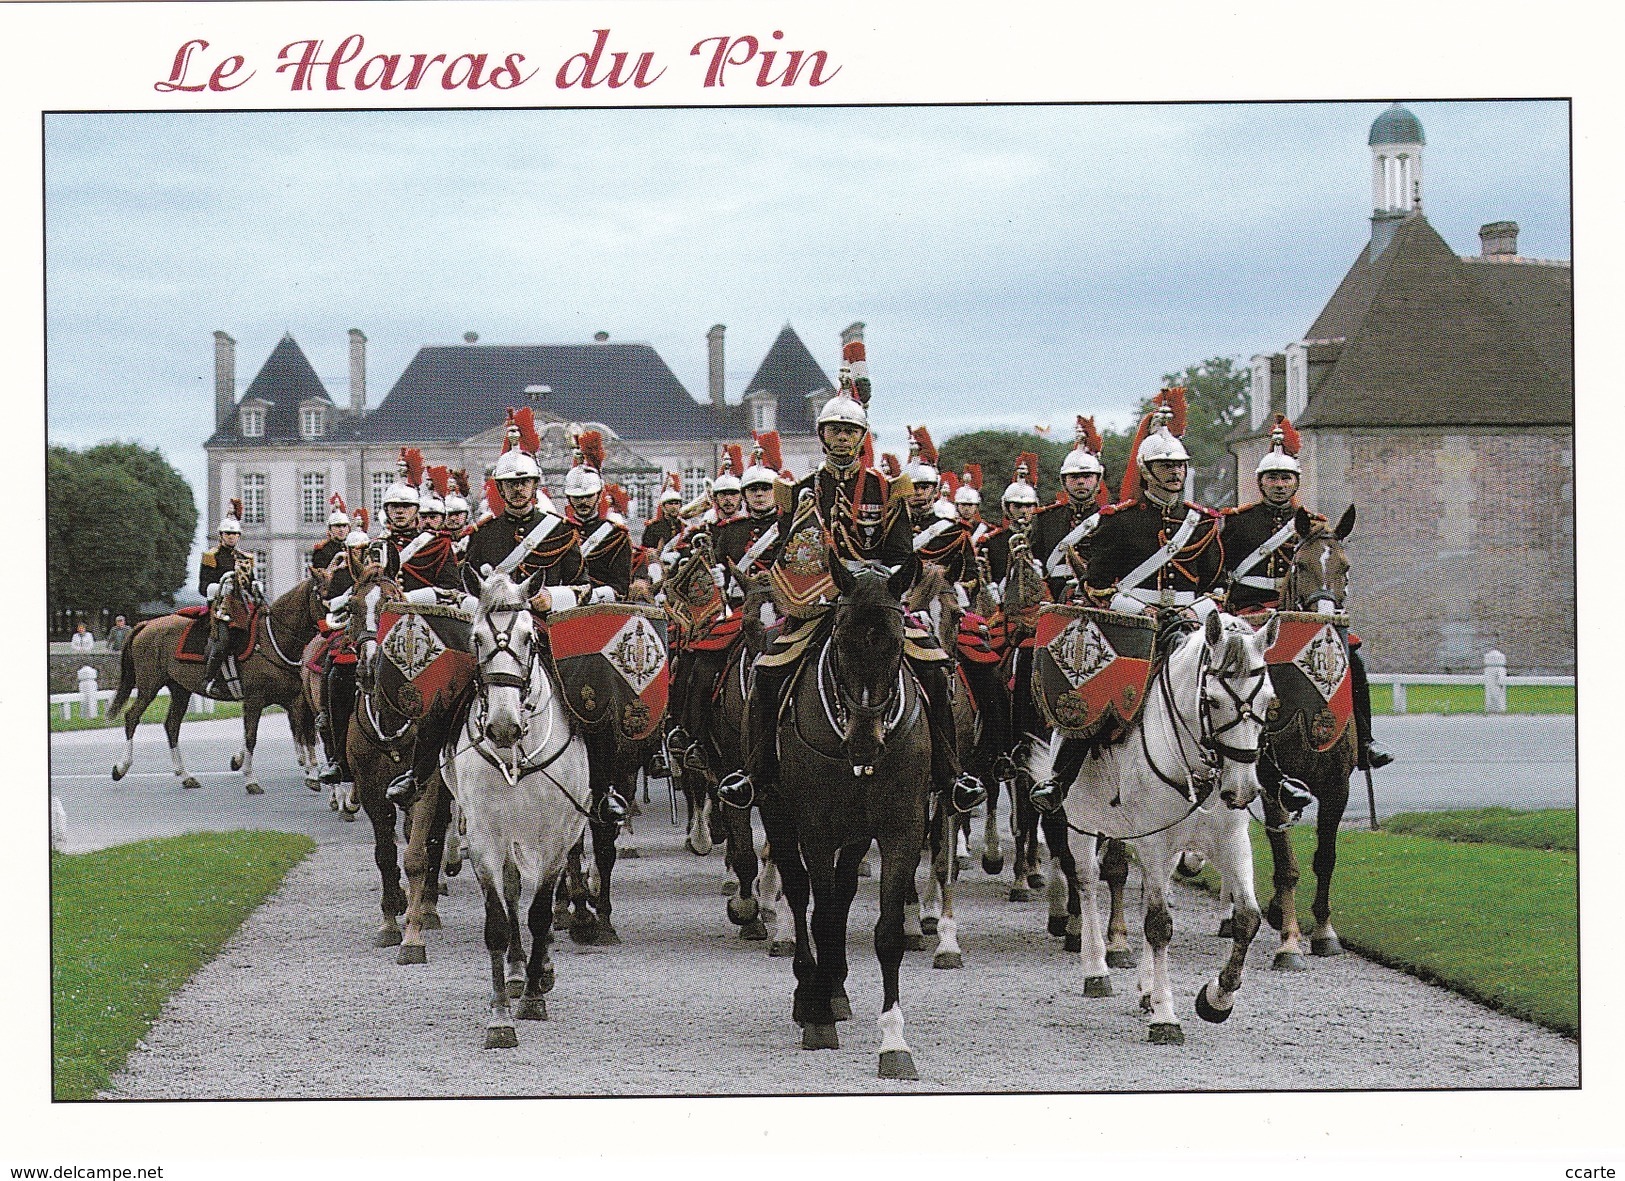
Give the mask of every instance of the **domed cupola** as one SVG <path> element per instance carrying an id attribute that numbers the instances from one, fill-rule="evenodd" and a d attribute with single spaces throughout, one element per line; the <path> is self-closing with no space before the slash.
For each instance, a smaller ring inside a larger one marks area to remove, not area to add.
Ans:
<path id="1" fill-rule="evenodd" d="M 1372 229 L 1371 258 L 1377 258 L 1390 240 L 1397 222 L 1420 211 L 1422 204 L 1422 150 L 1425 143 L 1423 128 L 1415 115 L 1398 102 L 1393 102 L 1372 124 L 1368 138 L 1372 156 Z"/>

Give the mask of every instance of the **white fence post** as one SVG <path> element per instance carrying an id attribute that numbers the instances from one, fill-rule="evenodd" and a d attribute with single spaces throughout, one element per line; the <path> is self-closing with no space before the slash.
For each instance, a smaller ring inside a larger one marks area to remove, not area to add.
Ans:
<path id="1" fill-rule="evenodd" d="M 85 719 L 93 719 L 98 716 L 98 672 L 93 666 L 86 665 L 79 668 L 77 673 L 82 714 Z"/>
<path id="2" fill-rule="evenodd" d="M 1405 682 L 1401 680 L 1395 680 L 1392 686 L 1392 713 L 1401 715 L 1407 713 L 1407 688 Z"/>
<path id="3" fill-rule="evenodd" d="M 1484 677 L 1485 713 L 1505 713 L 1507 709 L 1507 688 L 1506 655 L 1498 650 L 1492 649 L 1484 655 Z"/>

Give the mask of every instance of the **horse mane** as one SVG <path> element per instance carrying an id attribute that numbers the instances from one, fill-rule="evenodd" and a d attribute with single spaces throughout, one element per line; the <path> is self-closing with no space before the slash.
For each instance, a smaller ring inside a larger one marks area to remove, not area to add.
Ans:
<path id="1" fill-rule="evenodd" d="M 949 590 L 949 585 L 943 568 L 939 564 L 927 562 L 923 565 L 924 574 L 907 593 L 904 599 L 904 603 L 908 610 L 916 613 L 928 608 L 931 601 Z"/>
<path id="2" fill-rule="evenodd" d="M 514 610 L 528 606 L 528 601 L 519 584 L 515 583 L 504 574 L 494 573 L 485 580 L 482 586 L 478 605 L 479 613 L 484 614 L 499 610 Z"/>

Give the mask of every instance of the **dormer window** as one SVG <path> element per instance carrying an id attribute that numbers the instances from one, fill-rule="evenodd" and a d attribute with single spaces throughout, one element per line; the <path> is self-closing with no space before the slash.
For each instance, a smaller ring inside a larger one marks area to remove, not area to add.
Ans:
<path id="1" fill-rule="evenodd" d="M 265 412 L 262 406 L 245 406 L 240 411 L 240 427 L 241 435 L 246 438 L 256 438 L 263 437 L 265 430 Z"/>
<path id="2" fill-rule="evenodd" d="M 320 405 L 309 405 L 302 408 L 300 414 L 300 433 L 302 438 L 308 439 L 320 437 L 325 434 L 325 408 Z"/>
<path id="3" fill-rule="evenodd" d="M 776 421 L 777 399 L 772 394 L 762 391 L 753 391 L 746 394 L 744 400 L 749 409 L 750 430 L 757 432 L 764 432 L 776 429 Z"/>

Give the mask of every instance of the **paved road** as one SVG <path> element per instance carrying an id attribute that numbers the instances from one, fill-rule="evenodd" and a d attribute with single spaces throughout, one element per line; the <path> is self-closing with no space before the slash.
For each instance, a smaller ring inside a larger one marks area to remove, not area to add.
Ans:
<path id="1" fill-rule="evenodd" d="M 242 791 L 242 776 L 226 769 L 241 740 L 241 722 L 233 719 L 187 723 L 182 732 L 182 751 L 188 767 L 204 785 L 201 791 L 182 791 L 171 771 L 162 727 L 151 724 L 139 728 L 132 773 L 115 785 L 108 774 L 123 749 L 121 730 L 79 731 L 51 736 L 51 786 L 69 816 L 69 849 L 76 851 L 184 831 L 263 827 L 305 832 L 324 843 L 362 840 L 356 825 L 335 826 L 323 798 L 300 787 L 286 718 L 275 714 L 262 721 L 255 766 L 268 794 L 250 798 Z M 1576 799 L 1575 719 L 1571 716 L 1414 716 L 1378 718 L 1378 736 L 1396 753 L 1397 763 L 1374 776 L 1379 819 L 1396 812 L 1498 805 L 1521 808 L 1574 806 Z M 1349 816 L 1364 821 L 1367 805 L 1363 775 L 1355 774 Z"/>

